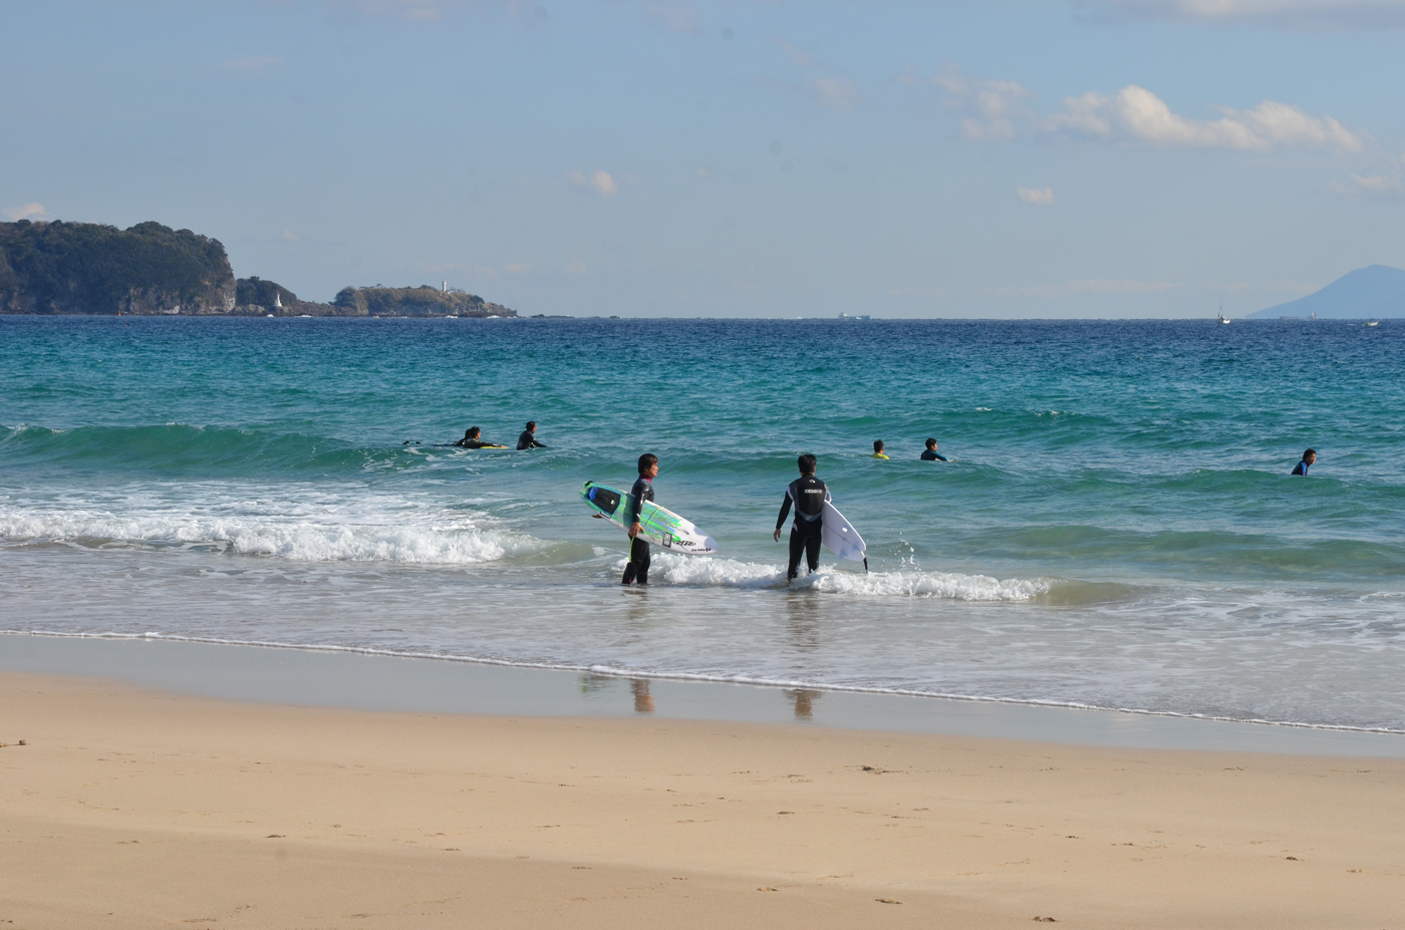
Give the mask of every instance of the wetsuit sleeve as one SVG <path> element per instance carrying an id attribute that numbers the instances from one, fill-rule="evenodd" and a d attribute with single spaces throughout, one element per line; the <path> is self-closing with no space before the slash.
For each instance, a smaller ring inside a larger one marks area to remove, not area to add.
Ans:
<path id="1" fill-rule="evenodd" d="M 787 488 L 775 527 L 779 530 L 783 525 L 790 511 L 792 503 L 790 488 Z"/>
<path id="2" fill-rule="evenodd" d="M 625 522 L 627 526 L 640 521 L 639 518 L 646 491 L 650 489 L 650 485 L 637 479 L 631 490 L 629 502 L 626 507 Z"/>
<path id="3" fill-rule="evenodd" d="M 935 460 L 946 462 L 950 460 L 944 456 L 940 455 L 941 454 L 934 453 Z"/>

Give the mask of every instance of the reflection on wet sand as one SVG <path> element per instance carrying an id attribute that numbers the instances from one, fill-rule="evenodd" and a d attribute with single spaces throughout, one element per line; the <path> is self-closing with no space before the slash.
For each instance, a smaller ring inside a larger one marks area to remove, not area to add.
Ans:
<path id="1" fill-rule="evenodd" d="M 818 600 L 806 592 L 790 592 L 786 602 L 786 639 L 790 646 L 799 652 L 810 652 L 819 648 L 821 644 L 819 629 L 821 620 Z"/>
<path id="2" fill-rule="evenodd" d="M 813 702 L 822 696 L 822 692 L 808 689 L 787 689 L 784 694 L 792 701 L 794 706 L 794 714 L 796 718 L 807 719 L 811 718 L 813 713 Z"/>
<path id="3" fill-rule="evenodd" d="M 634 709 L 636 713 L 653 713 L 655 709 L 654 699 L 650 693 L 650 682 L 646 679 L 632 679 L 631 688 L 634 698 Z"/>

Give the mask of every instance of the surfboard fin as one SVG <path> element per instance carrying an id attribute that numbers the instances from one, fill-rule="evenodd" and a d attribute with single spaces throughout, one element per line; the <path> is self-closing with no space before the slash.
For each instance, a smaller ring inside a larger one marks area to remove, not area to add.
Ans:
<path id="1" fill-rule="evenodd" d="M 866 556 L 863 559 L 863 563 L 865 570 L 866 575 L 869 572 Z"/>

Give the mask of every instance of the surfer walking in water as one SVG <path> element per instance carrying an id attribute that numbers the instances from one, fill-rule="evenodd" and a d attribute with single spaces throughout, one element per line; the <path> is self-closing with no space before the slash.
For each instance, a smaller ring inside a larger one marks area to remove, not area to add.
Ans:
<path id="1" fill-rule="evenodd" d="M 827 486 L 815 476 L 818 461 L 813 454 L 802 454 L 797 461 L 801 477 L 787 487 L 773 537 L 778 542 L 785 521 L 793 505 L 795 514 L 789 547 L 788 581 L 797 578 L 800 560 L 803 552 L 810 574 L 817 570 L 822 536 L 822 518 L 825 503 L 831 499 Z"/>
<path id="2" fill-rule="evenodd" d="M 651 553 L 649 544 L 641 535 L 640 510 L 643 502 L 655 500 L 651 481 L 659 472 L 658 457 L 653 454 L 645 453 L 638 458 L 638 478 L 632 487 L 626 508 L 625 521 L 628 525 L 628 534 L 631 539 L 630 558 L 625 568 L 621 584 L 626 585 L 634 584 L 647 585 Z"/>

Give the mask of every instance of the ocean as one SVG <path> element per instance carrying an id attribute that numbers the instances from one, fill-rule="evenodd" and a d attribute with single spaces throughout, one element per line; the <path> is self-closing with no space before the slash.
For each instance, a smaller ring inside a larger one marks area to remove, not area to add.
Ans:
<path id="1" fill-rule="evenodd" d="M 600 672 L 898 692 L 1324 726 L 1405 730 L 1405 377 L 1405 323 L 1153 321 L 1101 322 L 92 318 L 0 317 L 0 630 L 73 635 L 143 636 L 427 655 Z M 649 590 L 621 589 L 626 536 L 589 514 L 578 495 L 586 479 L 628 488 L 640 452 L 658 454 L 657 501 L 694 521 L 720 543 L 716 558 L 656 552 Z M 786 546 L 770 537 L 799 453 L 814 452 L 837 505 L 868 541 L 869 569 L 823 555 L 819 574 L 785 584 Z M 448 449 L 469 425 L 510 446 L 530 418 L 548 448 L 524 452 Z M 1320 453 L 1307 479 L 1288 476 L 1306 446 Z M 929 435 L 951 463 L 918 461 Z M 872 440 L 884 439 L 892 461 L 870 458 Z"/>

